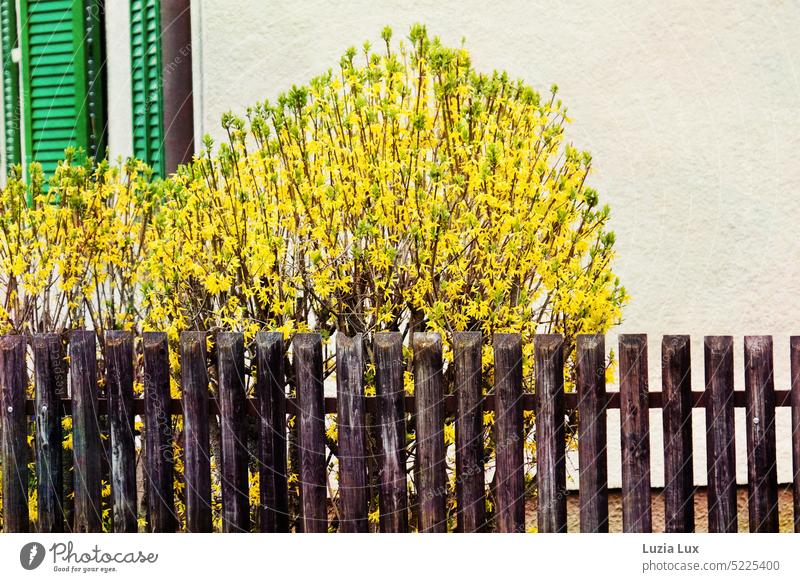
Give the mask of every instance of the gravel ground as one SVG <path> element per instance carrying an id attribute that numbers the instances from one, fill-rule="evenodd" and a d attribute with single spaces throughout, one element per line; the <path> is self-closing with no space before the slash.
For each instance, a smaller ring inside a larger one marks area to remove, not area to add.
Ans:
<path id="1" fill-rule="evenodd" d="M 779 493 L 780 532 L 793 532 L 793 506 L 791 486 L 780 486 Z M 622 521 L 621 494 L 619 490 L 609 491 L 609 528 L 611 532 L 622 532 Z M 705 488 L 700 488 L 695 495 L 695 520 L 696 532 L 707 532 L 708 521 L 707 512 L 707 494 Z M 664 504 L 661 490 L 653 490 L 653 503 L 652 507 L 653 527 L 653 532 L 664 532 Z M 568 522 L 568 532 L 579 532 L 579 500 L 577 492 L 569 495 L 567 500 Z M 749 532 L 747 493 L 747 487 L 739 487 L 738 492 L 738 502 L 739 532 Z M 536 520 L 536 499 L 527 502 L 526 513 L 526 523 L 528 528 L 535 528 Z"/>

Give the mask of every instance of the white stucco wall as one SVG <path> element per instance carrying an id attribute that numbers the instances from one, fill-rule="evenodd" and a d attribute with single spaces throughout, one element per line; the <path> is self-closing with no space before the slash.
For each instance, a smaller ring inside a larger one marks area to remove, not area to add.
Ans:
<path id="1" fill-rule="evenodd" d="M 108 148 L 112 160 L 123 159 L 133 155 L 131 66 L 130 11 L 128 2 L 107 2 L 105 6 L 106 15 L 107 75 Z"/>
<path id="2" fill-rule="evenodd" d="M 592 181 L 612 208 L 619 257 L 615 267 L 633 298 L 617 332 L 648 332 L 650 339 L 651 389 L 660 389 L 660 335 L 667 333 L 690 333 L 693 341 L 693 389 L 703 389 L 702 336 L 707 333 L 736 335 L 736 387 L 743 390 L 742 335 L 763 333 L 775 335 L 776 388 L 788 389 L 788 335 L 800 333 L 800 236 L 800 161 L 800 4 L 795 0 L 690 1 L 602 0 L 516 0 L 496 3 L 473 0 L 373 0 L 323 1 L 193 0 L 196 133 L 222 137 L 218 119 L 227 109 L 242 112 L 249 103 L 269 98 L 334 66 L 345 49 L 368 39 L 376 43 L 385 24 L 404 37 L 411 23 L 419 21 L 452 45 L 465 36 L 477 69 L 504 69 L 543 90 L 556 82 L 574 120 L 569 133 L 577 146 L 593 152 L 595 172 Z M 791 477 L 788 411 L 781 410 L 778 430 L 780 479 L 785 482 Z M 653 413 L 653 485 L 662 484 L 660 413 Z M 702 410 L 695 419 L 697 482 L 705 482 L 705 449 Z M 747 482 L 743 416 L 736 416 L 739 482 Z M 611 485 L 619 485 L 619 449 L 611 446 L 609 464 Z M 611 413 L 609 438 L 619 439 L 618 415 Z M 616 334 L 609 335 L 608 346 L 616 346 Z"/>

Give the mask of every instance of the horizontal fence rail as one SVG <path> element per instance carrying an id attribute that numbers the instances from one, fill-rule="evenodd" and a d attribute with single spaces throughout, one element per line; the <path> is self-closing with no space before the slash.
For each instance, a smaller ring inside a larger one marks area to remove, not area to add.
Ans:
<path id="1" fill-rule="evenodd" d="M 620 409 L 620 392 L 610 392 L 597 399 L 599 405 L 608 410 Z M 456 414 L 458 405 L 458 395 L 445 393 L 442 397 L 442 404 L 448 416 Z M 692 391 L 689 395 L 689 407 L 694 408 L 705 409 L 707 402 L 706 392 Z M 166 398 L 164 410 L 173 415 L 183 415 L 183 400 L 179 398 Z M 789 407 L 793 396 L 789 390 L 775 390 L 775 407 Z M 578 410 L 580 398 L 577 392 L 564 393 L 564 411 Z M 527 392 L 520 396 L 520 406 L 523 411 L 536 411 L 535 394 Z M 649 408 L 662 409 L 666 401 L 662 392 L 648 392 Z M 414 414 L 416 398 L 412 395 L 401 394 L 400 405 L 405 413 Z M 381 399 L 377 396 L 365 396 L 364 401 L 365 412 L 378 413 Z M 329 396 L 323 398 L 325 414 L 336 414 L 338 410 L 338 398 Z M 298 398 L 287 396 L 284 401 L 287 415 L 295 415 L 299 413 Z M 243 412 L 248 416 L 261 417 L 257 404 L 259 400 L 251 397 L 247 399 L 248 405 Z M 487 412 L 495 410 L 495 394 L 489 393 L 482 396 L 482 409 Z M 70 415 L 74 403 L 67 397 L 55 400 L 63 414 Z M 736 408 L 744 408 L 747 404 L 745 391 L 736 391 L 733 397 L 733 403 Z M 146 413 L 146 399 L 134 398 L 132 408 L 135 414 L 140 415 Z M 33 416 L 37 410 L 35 400 L 25 399 L 24 406 L 26 416 Z M 104 415 L 108 414 L 108 399 L 100 396 L 97 400 L 98 414 Z M 213 396 L 209 396 L 209 413 L 219 414 L 220 410 L 218 400 Z"/>
<path id="2" fill-rule="evenodd" d="M 663 454 L 665 531 L 690 532 L 695 529 L 692 409 L 706 410 L 709 532 L 737 532 L 734 408 L 745 408 L 750 532 L 775 532 L 779 529 L 775 407 L 791 407 L 795 532 L 800 529 L 800 337 L 790 338 L 791 389 L 774 390 L 772 337 L 744 337 L 744 391 L 734 391 L 734 353 L 732 336 L 709 336 L 703 341 L 705 391 L 692 392 L 689 336 L 664 336 L 661 345 L 661 391 L 650 391 L 646 335 L 619 336 L 619 392 L 606 392 L 606 349 L 604 335 L 578 335 L 573 359 L 575 392 L 565 392 L 565 341 L 559 334 L 538 335 L 533 338 L 534 391 L 526 391 L 523 380 L 523 343 L 519 334 L 494 334 L 491 374 L 483 374 L 481 333 L 459 332 L 452 337 L 452 361 L 444 363 L 441 335 L 415 332 L 408 343 L 413 361 L 405 362 L 401 333 L 375 333 L 370 343 L 374 374 L 368 377 L 364 337 L 336 335 L 335 397 L 324 397 L 323 341 L 318 333 L 297 334 L 288 353 L 282 334 L 261 332 L 248 347 L 241 333 L 217 333 L 209 355 L 206 332 L 184 332 L 178 342 L 180 370 L 171 370 L 167 334 L 147 331 L 138 343 L 132 332 L 107 332 L 99 359 L 95 331 L 73 330 L 65 344 L 59 335 L 0 336 L 0 411 L 3 531 L 96 532 L 105 528 L 117 532 L 178 530 L 176 466 L 182 467 L 180 500 L 187 532 L 213 531 L 212 484 L 221 485 L 221 531 L 287 532 L 327 532 L 335 520 L 339 532 L 365 532 L 370 530 L 369 505 L 374 491 L 379 509 L 378 529 L 383 532 L 429 532 L 526 531 L 525 450 L 524 412 L 534 411 L 538 532 L 567 531 L 566 445 L 568 423 L 577 418 L 580 531 L 609 531 L 607 409 L 619 409 L 622 462 L 622 520 L 624 532 L 652 531 L 651 457 Z M 484 415 L 493 411 L 494 472 L 487 486 Z M 650 450 L 650 409 L 662 409 L 664 450 Z M 338 462 L 338 499 L 333 507 L 328 497 L 332 455 Z M 448 422 L 455 422 L 454 465 L 449 457 L 444 433 Z M 255 465 L 259 484 L 256 511 L 252 511 L 249 473 Z M 174 457 L 175 417 L 182 418 L 181 457 Z M 70 418 L 71 453 L 65 454 L 62 419 Z M 144 490 L 137 488 L 137 447 L 143 457 Z M 336 415 L 335 443 L 326 432 L 326 415 Z M 300 492 L 295 505 L 291 500 L 291 474 L 296 474 Z M 414 395 L 405 394 L 405 372 L 413 373 Z M 102 481 L 110 483 L 110 500 L 103 502 Z M 181 398 L 171 398 L 172 381 L 180 385 Z M 30 498 L 36 497 L 35 520 L 30 521 Z M 142 395 L 134 396 L 136 382 L 142 383 Z M 446 503 L 453 488 L 454 510 Z"/>

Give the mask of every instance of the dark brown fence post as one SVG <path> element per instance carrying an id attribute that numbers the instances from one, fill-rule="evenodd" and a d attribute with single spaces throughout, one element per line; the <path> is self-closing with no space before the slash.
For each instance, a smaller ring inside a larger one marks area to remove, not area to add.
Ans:
<path id="1" fill-rule="evenodd" d="M 66 363 L 60 336 L 56 334 L 34 334 L 33 345 L 36 403 L 35 402 L 37 479 L 38 529 L 39 533 L 60 533 L 64 531 L 62 442 L 61 411 L 60 394 L 66 395 Z"/>
<path id="2" fill-rule="evenodd" d="M 174 463 L 170 403 L 170 372 L 168 338 L 166 333 L 158 332 L 144 332 L 143 337 L 145 417 L 146 435 L 146 469 L 148 493 L 147 498 L 147 531 L 170 533 L 176 530 L 176 520 L 174 511 L 173 472 Z"/>
<path id="3" fill-rule="evenodd" d="M 775 398 L 773 372 L 773 345 L 771 336 L 744 336 L 745 365 L 746 407 L 746 423 L 747 445 L 750 532 L 778 533 L 779 529 L 778 508 L 778 493 L 776 459 L 775 410 Z"/>
<path id="4" fill-rule="evenodd" d="M 324 402 L 322 348 L 320 335 L 315 333 L 301 333 L 296 335 L 293 341 L 294 362 L 297 387 L 297 396 L 299 409 L 300 457 L 301 522 L 304 533 L 323 533 L 327 531 L 326 470 L 324 432 Z"/>
<path id="5" fill-rule="evenodd" d="M 72 401 L 75 503 L 74 531 L 78 533 L 88 532 L 93 533 L 100 532 L 102 527 L 101 486 L 101 447 L 98 408 L 96 359 L 96 339 L 95 332 L 90 330 L 76 330 L 71 333 L 69 349 L 70 357 L 70 375 L 72 390 Z"/>
<path id="6" fill-rule="evenodd" d="M 222 332 L 217 335 L 218 381 L 220 407 L 222 462 L 222 528 L 224 532 L 248 532 L 250 528 L 247 436 L 245 429 L 246 401 L 244 347 L 243 333 Z"/>
<path id="7" fill-rule="evenodd" d="M 538 531 L 544 533 L 560 533 L 567 532 L 566 499 L 565 422 L 563 338 L 560 334 L 541 334 L 535 336 L 535 375 L 537 460 L 538 503 Z M 521 380 L 521 347 L 519 353 L 519 372 Z M 524 500 L 519 500 L 523 505 L 524 512 Z"/>
<path id="8" fill-rule="evenodd" d="M 791 415 L 792 437 L 791 441 L 793 464 L 793 507 L 794 531 L 800 534 L 800 336 L 791 336 L 790 341 L 791 387 Z"/>
<path id="9" fill-rule="evenodd" d="M 444 402 L 442 372 L 442 343 L 439 333 L 426 333 L 414 332 L 412 338 L 415 384 L 416 418 L 416 442 L 419 461 L 419 485 L 418 490 L 420 513 L 420 527 L 420 532 L 443 533 L 447 529 L 445 508 L 447 491 L 443 427 L 444 419 Z"/>
<path id="10" fill-rule="evenodd" d="M 603 334 L 582 335 L 577 335 L 577 351 L 576 360 L 579 424 L 578 433 L 580 522 L 581 532 L 590 533 L 608 533 L 608 510 L 607 443 L 605 360 L 605 339 Z"/>
<path id="11" fill-rule="evenodd" d="M 381 452 L 379 462 L 379 490 L 380 531 L 388 533 L 402 533 L 408 531 L 408 505 L 406 471 L 406 438 L 403 371 L 402 334 L 398 332 L 375 333 L 374 340 L 376 375 L 377 415 L 379 428 Z"/>
<path id="12" fill-rule="evenodd" d="M 482 334 L 478 332 L 456 332 L 453 338 L 454 366 L 454 390 L 457 398 L 456 427 L 456 450 L 457 532 L 476 532 L 483 531 L 485 524 L 485 491 L 483 431 L 482 356 Z"/>
<path id="13" fill-rule="evenodd" d="M 693 465 L 691 370 L 690 357 L 690 337 L 686 335 L 663 336 L 662 343 L 662 365 L 663 413 L 665 528 L 666 533 L 687 533 L 694 532 L 694 488 Z"/>
<path id="14" fill-rule="evenodd" d="M 259 406 L 260 496 L 260 531 L 265 532 L 289 532 L 286 442 L 286 416 L 284 358 L 284 342 L 281 332 L 258 332 L 256 336 L 256 384 L 255 391 Z"/>
<path id="15" fill-rule="evenodd" d="M 4 531 L 12 533 L 25 533 L 29 531 L 28 503 L 28 469 L 27 426 L 25 408 L 25 394 L 27 386 L 26 353 L 26 338 L 20 335 L 7 335 L 0 337 L 0 413 L 2 440 L 0 459 L 3 472 L 3 505 Z"/>
<path id="16" fill-rule="evenodd" d="M 337 332 L 336 372 L 338 413 L 337 417 L 339 465 L 340 531 L 344 533 L 364 533 L 368 531 L 368 490 L 366 456 L 365 414 L 365 399 L 363 381 L 363 341 L 361 333 L 352 338 Z"/>
<path id="17" fill-rule="evenodd" d="M 649 429 L 648 375 L 647 364 L 647 337 L 643 334 L 622 334 L 619 338 L 621 442 L 622 452 L 622 490 L 623 528 L 624 532 L 647 533 L 652 531 Z"/>
<path id="18" fill-rule="evenodd" d="M 206 533 L 212 530 L 209 429 L 209 387 L 207 365 L 206 332 L 201 331 L 181 332 L 181 376 L 184 419 L 185 447 L 185 464 L 187 531 L 195 533 Z"/>
<path id="19" fill-rule="evenodd" d="M 525 531 L 524 496 L 524 464 L 523 450 L 524 438 L 522 420 L 522 357 L 521 338 L 519 334 L 497 333 L 493 335 L 495 419 L 494 430 L 496 453 L 495 498 L 496 504 L 496 531 L 503 533 L 519 533 Z"/>
<path id="20" fill-rule="evenodd" d="M 109 416 L 111 439 L 111 454 L 113 531 L 119 533 L 134 532 L 138 531 L 136 487 L 136 466 L 134 437 L 133 366 L 133 333 L 128 331 L 108 331 L 106 335 L 105 348 L 106 372 L 106 388 L 109 400 Z"/>
<path id="21" fill-rule="evenodd" d="M 738 528 L 737 518 L 734 425 L 734 387 L 733 340 L 732 336 L 706 336 L 705 342 L 706 416 L 708 483 L 708 508 L 709 532 L 735 533 Z"/>

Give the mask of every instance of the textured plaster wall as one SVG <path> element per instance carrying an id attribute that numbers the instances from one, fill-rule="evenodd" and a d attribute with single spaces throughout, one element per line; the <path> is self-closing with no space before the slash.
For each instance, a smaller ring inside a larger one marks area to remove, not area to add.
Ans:
<path id="1" fill-rule="evenodd" d="M 133 155 L 131 66 L 130 11 L 128 2 L 108 2 L 105 6 L 106 15 L 107 77 L 108 148 L 113 160 L 118 157 L 125 158 Z"/>
<path id="2" fill-rule="evenodd" d="M 465 39 L 479 70 L 504 69 L 544 91 L 555 82 L 574 119 L 569 135 L 577 146 L 593 152 L 595 172 L 591 181 L 612 208 L 619 257 L 615 268 L 632 296 L 623 324 L 608 336 L 609 347 L 616 346 L 616 332 L 647 332 L 650 338 L 651 389 L 660 389 L 660 336 L 665 333 L 689 333 L 693 342 L 693 389 L 703 389 L 702 335 L 729 334 L 736 336 L 736 387 L 743 390 L 742 335 L 763 333 L 775 335 L 776 387 L 788 388 L 788 335 L 800 333 L 800 158 L 800 3 L 795 0 L 688 1 L 519 0 L 503 2 L 432 0 L 323 2 L 315 1 L 200 0 L 193 2 L 196 130 L 220 138 L 219 118 L 227 109 L 242 112 L 248 104 L 270 97 L 335 65 L 347 46 L 380 41 L 380 29 L 388 23 L 401 36 L 418 20 L 450 44 Z M 786 482 L 791 476 L 788 413 L 782 410 L 778 429 L 779 477 Z M 705 483 L 704 417 L 698 410 L 694 421 L 697 483 Z M 619 484 L 618 414 L 610 414 L 609 471 L 612 485 Z M 653 483 L 663 482 L 660 414 L 652 413 Z M 743 414 L 737 417 L 738 474 L 741 483 L 747 481 Z"/>

